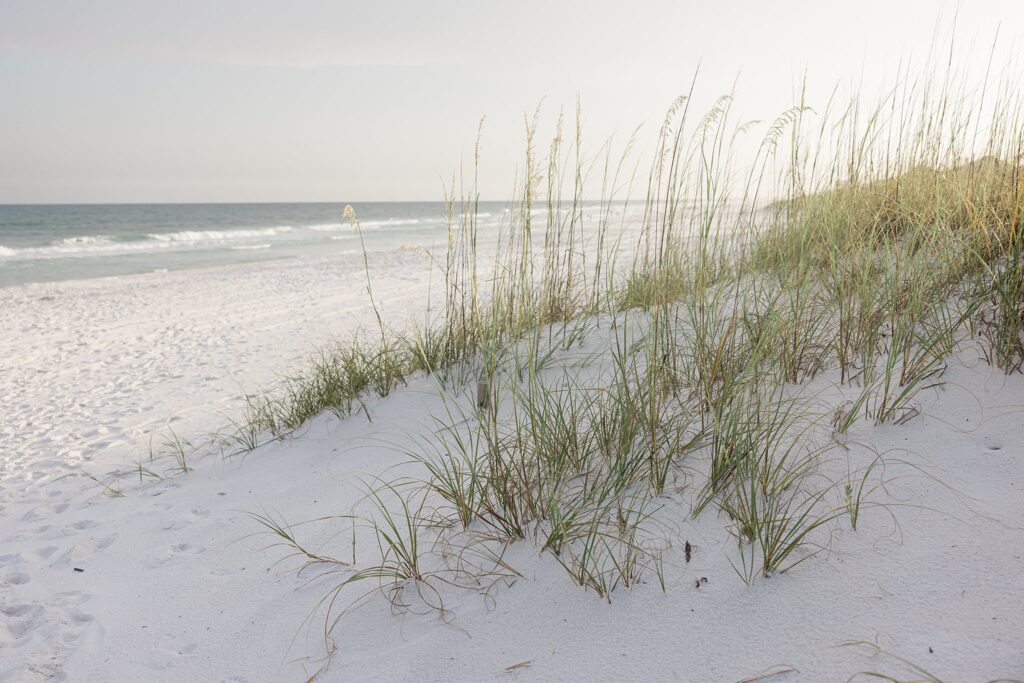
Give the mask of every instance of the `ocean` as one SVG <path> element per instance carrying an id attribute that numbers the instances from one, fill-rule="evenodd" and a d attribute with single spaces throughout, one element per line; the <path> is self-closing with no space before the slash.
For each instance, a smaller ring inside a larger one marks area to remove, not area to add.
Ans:
<path id="1" fill-rule="evenodd" d="M 0 288 L 23 284 L 216 266 L 238 263 L 339 253 L 360 250 L 358 237 L 342 217 L 345 203 L 234 204 L 0 205 Z M 447 234 L 446 210 L 442 203 L 397 202 L 393 203 L 354 203 L 368 251 L 396 249 L 408 245 L 427 247 L 444 245 Z M 496 228 L 507 203 L 481 203 L 478 216 L 481 231 Z"/>

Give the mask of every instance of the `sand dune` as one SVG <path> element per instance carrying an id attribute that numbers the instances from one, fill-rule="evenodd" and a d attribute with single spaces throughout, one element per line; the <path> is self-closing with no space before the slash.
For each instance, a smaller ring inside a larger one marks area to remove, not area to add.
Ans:
<path id="1" fill-rule="evenodd" d="M 923 414 L 903 426 L 858 426 L 832 467 L 846 467 L 844 458 L 887 453 L 885 508 L 866 509 L 856 533 L 841 523 L 829 531 L 827 548 L 792 571 L 745 587 L 734 569 L 735 545 L 714 514 L 690 520 L 686 495 L 668 494 L 663 505 L 679 508 L 662 591 L 653 575 L 607 602 L 570 584 L 562 568 L 528 541 L 511 546 L 505 558 L 523 577 L 470 590 L 442 589 L 444 612 L 426 608 L 409 594 L 410 609 L 396 611 L 377 595 L 342 618 L 325 645 L 319 601 L 340 578 L 298 568 L 249 515 L 253 511 L 293 523 L 360 510 L 364 482 L 418 473 L 401 451 L 427 435 L 444 407 L 435 384 L 424 377 L 370 407 L 373 418 L 321 416 L 286 441 L 263 446 L 242 459 L 202 458 L 183 476 L 123 486 L 121 497 L 112 497 L 87 479 L 63 476 L 76 464 L 99 474 L 144 453 L 143 434 L 169 414 L 183 434 L 213 427 L 235 382 L 269 380 L 301 359 L 312 344 L 365 318 L 359 272 L 325 259 L 4 290 L 3 315 L 18 347 L 5 357 L 4 460 L 0 566 L 3 658 L 0 674 L 5 680 L 300 681 L 320 671 L 323 680 L 505 680 L 612 679 L 620 671 L 648 680 L 741 680 L 771 672 L 788 681 L 840 680 L 877 666 L 878 658 L 863 648 L 836 648 L 843 641 L 866 639 L 959 681 L 981 670 L 1007 676 L 1023 670 L 1024 598 L 1018 589 L 1024 539 L 1024 453 L 1019 435 L 1024 378 L 991 370 L 969 347 L 953 359 L 944 390 L 922 396 Z M 408 253 L 389 256 L 376 290 L 395 318 L 424 293 L 406 284 L 423 257 Z M 297 526 L 297 534 L 319 550 L 348 552 L 344 521 Z M 836 381 L 824 372 L 807 389 L 827 397 Z M 342 594 L 345 606 L 369 589 L 359 586 Z M 372 550 L 372 539 L 359 531 L 359 554 Z M 694 548 L 690 563 L 678 551 L 685 540 Z M 588 344 L 600 352 L 599 331 Z"/>

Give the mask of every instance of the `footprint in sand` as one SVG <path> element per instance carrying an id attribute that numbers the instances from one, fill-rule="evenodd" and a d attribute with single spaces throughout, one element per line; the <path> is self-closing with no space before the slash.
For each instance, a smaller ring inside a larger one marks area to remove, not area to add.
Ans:
<path id="1" fill-rule="evenodd" d="M 0 567 L 5 567 L 8 565 L 17 564 L 24 560 L 23 559 L 20 553 L 11 553 L 0 556 Z"/>
<path id="2" fill-rule="evenodd" d="M 34 559 L 39 560 L 47 560 L 58 550 L 58 546 L 46 546 L 33 551 Z"/>
<path id="3" fill-rule="evenodd" d="M 162 645 L 155 647 L 146 654 L 146 658 L 140 662 L 135 659 L 136 663 L 141 663 L 155 670 L 162 670 L 174 667 L 180 659 L 192 654 L 197 647 L 196 643 L 173 637 L 167 637 L 161 640 Z"/>
<path id="4" fill-rule="evenodd" d="M 35 604 L 27 604 L 7 604 L 0 606 L 0 613 L 9 618 L 30 619 L 40 614 L 43 609 L 41 605 Z"/>
<path id="5" fill-rule="evenodd" d="M 58 558 L 51 566 L 65 566 L 69 565 L 76 566 L 80 565 L 83 561 L 87 560 L 95 554 L 104 550 L 115 542 L 117 538 L 117 533 L 94 540 L 87 541 L 73 545 Z"/>
<path id="6" fill-rule="evenodd" d="M 24 541 L 32 538 L 46 540 L 53 540 L 76 535 L 78 532 L 97 527 L 99 524 L 92 520 L 81 520 L 81 521 L 62 526 L 56 526 L 48 524 L 43 525 L 17 533 L 6 540 L 8 541 Z"/>
<path id="7" fill-rule="evenodd" d="M 189 512 L 181 514 L 177 514 L 161 526 L 164 531 L 179 530 L 188 527 L 209 515 L 209 510 L 201 507 L 194 507 Z M 171 509 L 169 505 L 167 509 Z"/>
<path id="8" fill-rule="evenodd" d="M 65 623 L 72 627 L 84 627 L 94 622 L 95 618 L 91 615 L 83 612 L 73 607 L 64 607 L 63 612 L 65 619 Z M 77 639 L 78 633 L 67 633 L 63 639 L 66 642 Z"/>
<path id="9" fill-rule="evenodd" d="M 28 510 L 22 517 L 22 521 L 29 522 L 40 520 L 62 513 L 69 507 L 69 503 L 56 503 L 58 504 L 46 505 Z"/>
<path id="10" fill-rule="evenodd" d="M 74 532 L 65 528 L 56 528 L 51 525 L 44 525 L 21 531 L 5 539 L 6 542 L 19 542 L 34 538 L 37 538 L 46 540 L 58 538 L 73 534 Z"/>
<path id="11" fill-rule="evenodd" d="M 76 607 L 88 598 L 79 592 L 65 592 L 56 595 L 45 603 L 14 603 L 0 596 L 0 649 L 19 649 L 23 653 L 21 670 L 42 675 L 38 678 L 30 677 L 26 680 L 64 681 L 59 666 L 54 664 L 52 656 L 54 647 L 61 649 L 73 649 L 80 645 L 83 638 L 90 634 L 102 641 L 102 629 L 96 624 L 93 616 L 82 612 Z M 0 665 L 0 679 L 4 678 L 4 668 Z"/>
<path id="12" fill-rule="evenodd" d="M 173 563 L 178 560 L 181 556 L 197 555 L 205 552 L 205 548 L 185 543 L 181 543 L 165 548 L 160 549 L 150 553 L 144 564 L 149 568 L 156 568 L 165 566 Z"/>
<path id="13" fill-rule="evenodd" d="M 5 586 L 16 586 L 28 583 L 31 579 L 30 575 L 24 572 L 16 571 L 7 573 L 0 585 Z"/>
<path id="14" fill-rule="evenodd" d="M 5 623 L 8 638 L 3 638 L 0 642 L 4 642 L 8 645 L 15 645 L 21 640 L 31 636 L 44 613 L 44 609 L 41 605 L 28 603 L 22 604 L 0 604 L 0 612 L 5 618 Z"/>

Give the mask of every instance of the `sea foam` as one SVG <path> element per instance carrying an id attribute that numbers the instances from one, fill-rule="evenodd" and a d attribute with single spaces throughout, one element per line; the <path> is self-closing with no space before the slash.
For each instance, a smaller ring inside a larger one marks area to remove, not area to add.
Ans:
<path id="1" fill-rule="evenodd" d="M 156 233 L 147 235 L 152 239 L 162 242 L 182 242 L 191 243 L 207 241 L 228 241 L 238 239 L 246 239 L 271 236 L 291 232 L 291 226 L 279 226 L 270 228 L 258 229 L 245 229 L 200 231 L 190 230 L 168 233 Z"/>
<path id="2" fill-rule="evenodd" d="M 233 242 L 264 238 L 287 233 L 292 230 L 291 226 L 280 226 L 270 228 L 197 231 L 193 230 L 168 233 L 152 233 L 141 239 L 118 241 L 107 235 L 95 235 L 75 236 L 56 240 L 47 246 L 15 249 L 0 246 L 0 258 L 37 259 L 69 258 L 114 255 L 171 250 L 203 245 L 229 245 Z M 265 249 L 271 246 L 266 243 L 231 246 L 232 249 Z"/>

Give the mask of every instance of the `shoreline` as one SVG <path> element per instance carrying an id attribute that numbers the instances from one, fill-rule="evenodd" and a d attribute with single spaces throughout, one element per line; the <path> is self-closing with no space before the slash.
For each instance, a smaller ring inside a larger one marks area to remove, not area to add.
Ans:
<path id="1" fill-rule="evenodd" d="M 200 273 L 225 269 L 252 267 L 257 267 L 262 264 L 299 259 L 304 257 L 293 255 L 284 255 L 278 257 L 233 263 L 199 266 L 186 266 L 178 268 L 160 268 L 142 272 L 98 276 L 92 277 L 26 282 L 12 284 L 0 286 L 0 296 L 7 290 L 15 290 L 21 288 L 27 288 L 53 286 L 85 287 L 92 282 L 116 284 L 123 280 L 130 280 L 134 278 L 151 278 L 174 273 L 193 272 Z M 340 254 L 333 257 L 319 257 L 324 259 L 338 258 L 349 254 Z"/>

